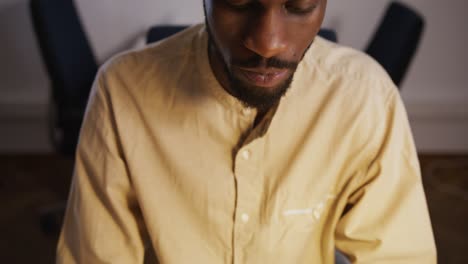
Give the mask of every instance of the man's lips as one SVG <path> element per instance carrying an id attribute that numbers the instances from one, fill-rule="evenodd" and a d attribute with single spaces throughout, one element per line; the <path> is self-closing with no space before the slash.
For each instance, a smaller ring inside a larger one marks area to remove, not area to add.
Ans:
<path id="1" fill-rule="evenodd" d="M 278 85 L 288 77 L 289 69 L 265 68 L 238 68 L 240 73 L 247 81 L 256 86 L 265 87 L 273 87 Z"/>

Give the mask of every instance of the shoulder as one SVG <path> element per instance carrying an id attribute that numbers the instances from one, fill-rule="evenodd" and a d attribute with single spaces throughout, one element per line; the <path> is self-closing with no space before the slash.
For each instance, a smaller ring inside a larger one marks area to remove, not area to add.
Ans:
<path id="1" fill-rule="evenodd" d="M 180 64 L 182 59 L 189 57 L 193 54 L 195 48 L 197 36 L 199 36 L 203 30 L 202 25 L 196 25 L 177 33 L 172 36 L 157 42 L 148 45 L 142 48 L 123 52 L 113 57 L 104 64 L 101 68 L 101 72 L 113 72 L 117 71 L 136 72 L 140 71 L 145 72 L 156 67 L 157 68 L 163 68 L 166 66 L 172 66 L 172 64 L 176 63 Z"/>
<path id="2" fill-rule="evenodd" d="M 146 46 L 140 49 L 127 51 L 119 54 L 113 57 L 101 66 L 97 76 L 97 81 L 100 85 L 99 89 L 104 89 L 108 93 L 116 97 L 125 99 L 130 97 L 135 98 L 146 97 L 150 95 L 158 98 L 171 92 L 180 80 L 187 78 L 185 73 L 194 71 L 195 66 L 194 62 L 197 51 L 200 47 L 200 40 L 203 36 L 204 28 L 201 24 L 189 28 L 161 41 Z"/>
<path id="3" fill-rule="evenodd" d="M 360 51 L 327 41 L 321 38 L 317 38 L 305 56 L 301 68 L 300 83 L 303 84 L 293 97 L 294 101 L 302 102 L 303 107 L 312 116 L 312 121 L 317 114 L 321 119 L 330 121 L 335 131 L 344 131 L 352 137 L 357 144 L 365 145 L 374 151 L 379 148 L 378 139 L 384 135 L 392 116 L 396 104 L 401 105 L 399 92 L 391 79 L 383 68 L 372 58 Z"/>
<path id="4" fill-rule="evenodd" d="M 383 67 L 371 57 L 364 53 L 358 50 L 328 41 L 322 38 L 317 37 L 310 50 L 304 58 L 307 68 L 314 71 L 313 78 L 318 78 L 328 83 L 333 82 L 335 86 L 340 88 L 344 94 L 352 93 L 355 99 L 359 99 L 361 96 L 368 99 L 387 101 L 398 93 L 397 88 Z"/>

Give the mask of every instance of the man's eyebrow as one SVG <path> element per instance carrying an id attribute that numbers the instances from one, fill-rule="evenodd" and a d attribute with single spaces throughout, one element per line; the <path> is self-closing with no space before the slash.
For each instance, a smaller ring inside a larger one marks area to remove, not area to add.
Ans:
<path id="1" fill-rule="evenodd" d="M 286 0 L 285 3 L 286 3 L 290 2 L 288 3 L 303 2 L 311 2 L 311 4 L 315 4 L 317 5 L 321 2 L 323 1 L 321 0 Z M 261 4 L 260 0 L 250 0 L 250 2 Z M 228 1 L 228 2 L 231 0 L 225 0 L 223 1 Z M 233 0 L 234 2 L 236 1 L 234 0 Z"/>
<path id="2" fill-rule="evenodd" d="M 286 3 L 288 2 L 292 3 L 299 2 L 310 2 L 310 4 L 314 4 L 317 5 L 323 0 L 287 0 Z"/>

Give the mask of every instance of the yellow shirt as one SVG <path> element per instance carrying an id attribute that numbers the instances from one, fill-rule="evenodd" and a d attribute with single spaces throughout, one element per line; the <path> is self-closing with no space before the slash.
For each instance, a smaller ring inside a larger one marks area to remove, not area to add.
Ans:
<path id="1" fill-rule="evenodd" d="M 416 154 L 406 114 L 397 89 L 381 67 L 362 53 L 317 38 L 299 66 L 290 90 L 257 126 L 253 127 L 256 111 L 246 107 L 222 88 L 212 73 L 207 56 L 207 35 L 202 24 L 147 48 L 118 56 L 101 68 L 93 87 L 78 146 L 74 176 L 65 220 L 58 246 L 57 263 L 142 263 L 152 255 L 156 263 L 171 264 L 199 263 L 206 264 L 235 263 L 334 263 L 334 249 L 338 248 L 355 263 L 435 263 L 436 253 Z"/>

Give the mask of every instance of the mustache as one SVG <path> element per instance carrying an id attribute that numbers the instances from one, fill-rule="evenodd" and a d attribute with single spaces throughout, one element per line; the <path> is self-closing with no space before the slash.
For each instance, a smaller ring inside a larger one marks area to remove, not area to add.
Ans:
<path id="1" fill-rule="evenodd" d="M 273 57 L 269 58 L 264 58 L 258 55 L 255 55 L 250 58 L 245 60 L 233 60 L 231 63 L 232 65 L 240 67 L 251 68 L 263 67 L 267 68 L 290 69 L 295 70 L 300 62 L 290 61 L 288 61 Z"/>

